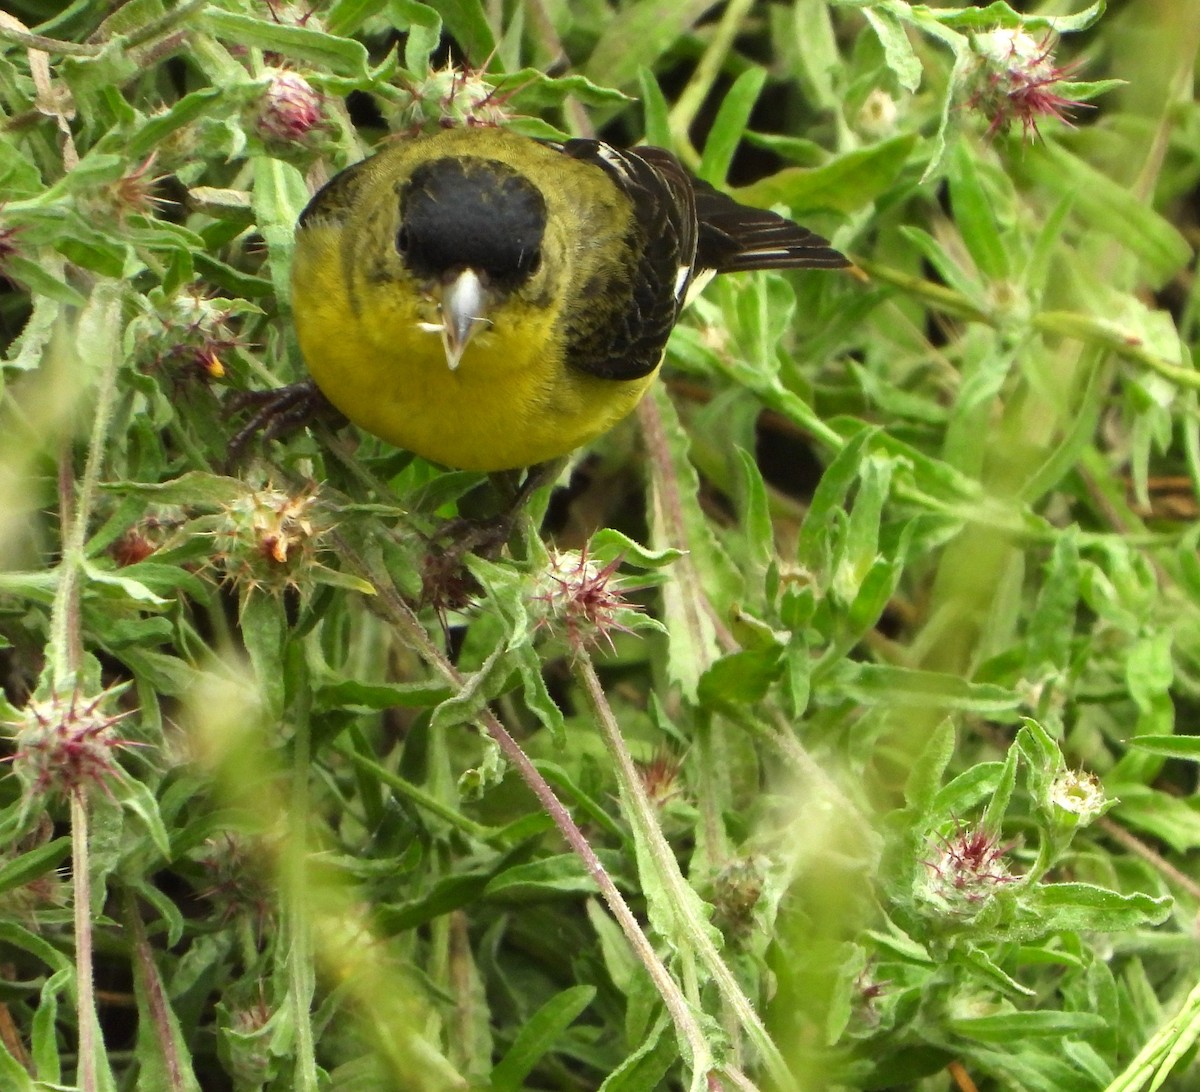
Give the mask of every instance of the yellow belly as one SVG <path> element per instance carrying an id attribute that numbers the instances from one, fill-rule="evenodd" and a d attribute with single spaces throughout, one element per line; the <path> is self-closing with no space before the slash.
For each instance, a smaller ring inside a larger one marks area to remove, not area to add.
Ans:
<path id="1" fill-rule="evenodd" d="M 475 333 L 455 371 L 448 368 L 439 333 L 422 330 L 419 324 L 430 319 L 415 293 L 399 291 L 394 283 L 359 284 L 352 301 L 340 269 L 335 240 L 321 230 L 298 242 L 293 268 L 293 309 L 299 344 L 311 375 L 323 394 L 355 424 L 393 444 L 448 467 L 486 471 L 520 468 L 565 455 L 609 429 L 635 406 L 654 375 L 631 381 L 601 380 L 568 367 L 563 359 L 553 309 L 496 312 L 492 325 Z"/>

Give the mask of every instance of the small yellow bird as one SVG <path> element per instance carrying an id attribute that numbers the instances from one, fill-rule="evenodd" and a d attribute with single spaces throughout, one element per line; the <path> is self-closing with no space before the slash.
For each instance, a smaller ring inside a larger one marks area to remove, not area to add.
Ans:
<path id="1" fill-rule="evenodd" d="M 317 388 L 349 419 L 375 436 L 447 467 L 491 472 L 525 467 L 561 457 L 605 432 L 635 407 L 660 366 L 667 339 L 689 294 L 715 273 L 769 268 L 840 267 L 849 264 L 824 239 L 771 212 L 745 207 L 688 174 L 670 153 L 652 146 L 622 151 L 597 140 L 538 141 L 495 128 L 474 127 L 403 139 L 337 175 L 315 195 L 299 219 L 292 273 L 292 304 L 301 351 Z"/>

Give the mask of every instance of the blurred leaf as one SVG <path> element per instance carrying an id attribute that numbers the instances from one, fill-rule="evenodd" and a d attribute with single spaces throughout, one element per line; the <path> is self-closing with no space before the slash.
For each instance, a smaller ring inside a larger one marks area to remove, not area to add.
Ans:
<path id="1" fill-rule="evenodd" d="M 895 182 L 915 145 L 915 137 L 905 135 L 889 140 L 869 148 L 847 153 L 824 166 L 810 169 L 786 168 L 749 186 L 739 187 L 731 193 L 740 202 L 763 209 L 782 203 L 798 218 L 811 210 L 830 209 L 846 213 L 859 211 L 884 194 Z"/>
<path id="2" fill-rule="evenodd" d="M 549 1052 L 562 1034 L 582 1013 L 591 1003 L 597 992 L 592 986 L 578 986 L 563 991 L 550 1000 L 525 1021 L 513 1045 L 492 1071 L 491 1088 L 496 1092 L 512 1092 L 525 1087 L 525 1079 L 545 1054 Z"/>

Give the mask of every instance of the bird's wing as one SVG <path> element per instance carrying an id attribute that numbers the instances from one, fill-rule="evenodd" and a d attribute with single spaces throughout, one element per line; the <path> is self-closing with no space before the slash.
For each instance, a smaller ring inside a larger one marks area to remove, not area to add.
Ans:
<path id="1" fill-rule="evenodd" d="M 611 289 L 618 294 L 608 302 L 614 305 L 590 321 L 583 316 L 567 340 L 567 362 L 598 377 L 626 380 L 641 378 L 657 368 L 668 337 L 676 321 L 693 274 L 697 225 L 693 192 L 685 171 L 669 153 L 654 148 L 623 152 L 599 140 L 575 139 L 552 145 L 569 157 L 601 168 L 630 201 L 633 213 L 620 258 L 629 265 L 627 276 L 612 279 Z"/>
<path id="2" fill-rule="evenodd" d="M 850 265 L 846 258 L 830 246 L 827 240 L 790 220 L 769 211 L 743 205 L 699 179 L 692 179 L 698 220 L 697 269 L 713 269 L 716 273 L 781 268 L 840 268 Z"/>

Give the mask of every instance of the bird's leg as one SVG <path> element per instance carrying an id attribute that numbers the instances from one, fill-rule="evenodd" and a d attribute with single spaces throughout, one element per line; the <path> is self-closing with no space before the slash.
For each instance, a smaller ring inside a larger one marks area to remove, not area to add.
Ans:
<path id="1" fill-rule="evenodd" d="M 534 465 L 523 473 L 511 471 L 495 473 L 489 476 L 493 505 L 493 514 L 480 516 L 461 516 L 444 522 L 430 537 L 431 549 L 427 559 L 423 583 L 423 600 L 438 607 L 459 606 L 476 590 L 463 568 L 463 559 L 470 554 L 489 559 L 496 557 L 509 542 L 533 495 L 539 489 L 557 479 L 566 462 L 565 458 Z"/>
<path id="2" fill-rule="evenodd" d="M 281 387 L 263 391 L 246 391 L 234 396 L 227 404 L 229 413 L 237 413 L 252 406 L 255 411 L 247 423 L 231 437 L 226 460 L 231 464 L 237 462 L 252 439 L 259 433 L 266 440 L 281 438 L 319 418 L 327 419 L 338 428 L 348 420 L 326 398 L 309 379 Z"/>

